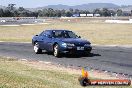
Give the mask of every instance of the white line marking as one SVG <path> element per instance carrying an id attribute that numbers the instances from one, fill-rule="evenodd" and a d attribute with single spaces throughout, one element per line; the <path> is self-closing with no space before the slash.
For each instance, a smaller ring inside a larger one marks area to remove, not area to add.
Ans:
<path id="1" fill-rule="evenodd" d="M 51 62 L 39 61 L 41 63 L 47 64 L 51 64 Z"/>
<path id="2" fill-rule="evenodd" d="M 29 61 L 26 59 L 19 59 L 22 61 Z"/>
<path id="3" fill-rule="evenodd" d="M 35 24 L 20 24 L 23 25 L 37 25 Z"/>
<path id="4" fill-rule="evenodd" d="M 1 26 L 8 26 L 6 27 L 15 26 L 21 26 L 19 25 L 0 25 Z"/>

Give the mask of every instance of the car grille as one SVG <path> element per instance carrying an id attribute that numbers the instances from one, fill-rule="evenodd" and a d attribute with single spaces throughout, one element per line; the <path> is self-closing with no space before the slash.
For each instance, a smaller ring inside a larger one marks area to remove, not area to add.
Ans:
<path id="1" fill-rule="evenodd" d="M 84 43 L 75 43 L 75 46 L 84 46 Z"/>

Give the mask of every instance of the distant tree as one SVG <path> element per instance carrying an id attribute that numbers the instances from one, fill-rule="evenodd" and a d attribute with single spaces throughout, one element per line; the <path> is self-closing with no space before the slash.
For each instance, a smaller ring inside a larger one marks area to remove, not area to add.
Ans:
<path id="1" fill-rule="evenodd" d="M 47 9 L 43 9 L 42 12 L 42 14 L 40 14 L 44 17 L 49 17 L 49 14 Z"/>
<path id="2" fill-rule="evenodd" d="M 37 18 L 38 16 L 38 12 L 36 11 L 37 12 L 32 12 L 32 16 Z"/>
<path id="3" fill-rule="evenodd" d="M 16 5 L 14 4 L 8 4 L 8 8 L 7 6 L 5 10 L 4 8 L 4 17 L 14 17 L 14 11 L 16 10 L 14 6 Z"/>
<path id="4" fill-rule="evenodd" d="M 35 17 L 34 12 L 32 12 L 28 10 L 23 10 L 25 11 L 20 12 L 19 16 L 22 17 Z"/>
<path id="5" fill-rule="evenodd" d="M 111 16 L 111 12 L 106 8 L 103 8 L 102 12 L 101 10 L 101 15 L 107 17 L 107 16 Z"/>
<path id="6" fill-rule="evenodd" d="M 7 8 L 5 9 L 1 9 L 0 7 L 0 17 L 15 17 L 19 16 L 26 17 L 39 17 L 37 16 L 44 17 L 59 17 L 63 16 L 66 17 L 64 16 L 70 17 L 74 15 L 72 14 L 87 14 L 91 13 L 96 14 L 100 14 L 102 16 L 106 16 L 104 17 L 110 16 L 114 16 L 116 14 L 119 16 L 132 16 L 132 10 L 129 12 L 124 12 L 120 9 L 116 10 L 118 11 L 112 10 L 107 9 L 109 8 L 103 8 L 102 10 L 97 8 L 98 9 L 96 9 L 92 12 L 87 11 L 89 10 L 82 10 L 70 8 L 69 10 L 63 10 L 65 9 L 61 10 L 57 10 L 50 8 L 45 9 L 36 11 L 30 11 L 22 7 L 16 8 L 15 9 L 15 4 L 9 4 Z"/>
<path id="7" fill-rule="evenodd" d="M 6 9 L 4 11 L 4 17 L 12 17 L 13 15 L 13 14 L 10 10 Z"/>
<path id="8" fill-rule="evenodd" d="M 131 11 L 131 17 L 132 15 L 132 9 Z"/>
<path id="9" fill-rule="evenodd" d="M 41 11 L 39 10 L 38 14 L 40 15 L 38 16 L 51 17 L 55 17 L 56 15 L 56 11 L 55 13 L 54 9 L 50 8 L 46 9 L 44 9 Z"/>
<path id="10" fill-rule="evenodd" d="M 38 16 L 41 17 L 43 16 L 43 11 L 41 10 L 36 11 L 38 12 Z"/>
<path id="11" fill-rule="evenodd" d="M 59 10 L 55 10 L 55 16 L 57 17 L 61 17 L 61 11 Z"/>
<path id="12" fill-rule="evenodd" d="M 72 15 L 73 14 L 69 11 L 66 12 L 66 17 L 71 17 Z"/>
<path id="13" fill-rule="evenodd" d="M 62 9 L 64 10 L 61 10 L 61 16 L 64 16 L 65 18 L 66 14 L 66 10 Z"/>
<path id="14" fill-rule="evenodd" d="M 75 11 L 71 8 L 70 7 L 69 11 L 72 15 L 74 12 Z"/>
<path id="15" fill-rule="evenodd" d="M 79 9 L 75 9 L 74 14 L 79 14 Z"/>
<path id="16" fill-rule="evenodd" d="M 94 14 L 101 14 L 100 8 L 99 10 L 98 8 L 94 10 L 93 13 Z"/>
<path id="17" fill-rule="evenodd" d="M 26 15 L 24 15 L 26 10 L 22 7 L 19 7 L 18 10 L 18 16 L 22 17 L 24 16 Z"/>
<path id="18" fill-rule="evenodd" d="M 87 10 L 84 10 L 84 13 L 89 14 L 91 13 Z"/>
<path id="19" fill-rule="evenodd" d="M 7 7 L 9 11 L 12 11 L 16 8 L 14 6 L 17 4 L 8 4 L 8 7 Z"/>
<path id="20" fill-rule="evenodd" d="M 25 10 L 23 7 L 19 7 L 18 10 L 19 11 L 21 12 Z"/>
<path id="21" fill-rule="evenodd" d="M 117 12 L 117 16 L 122 16 L 122 12 L 123 13 L 121 9 L 118 9 Z"/>
<path id="22" fill-rule="evenodd" d="M 3 17 L 4 13 L 3 9 L 1 7 L 0 9 L 0 17 Z"/>
<path id="23" fill-rule="evenodd" d="M 115 16 L 116 12 L 116 11 L 111 10 L 110 9 L 108 14 L 112 15 L 110 16 Z"/>
<path id="24" fill-rule="evenodd" d="M 55 17 L 55 13 L 54 9 L 50 8 L 48 8 L 49 17 Z"/>
<path id="25" fill-rule="evenodd" d="M 80 10 L 79 13 L 82 14 L 85 12 L 82 10 Z"/>
<path id="26" fill-rule="evenodd" d="M 14 17 L 18 17 L 19 15 L 18 9 L 17 11 L 16 9 L 13 13 Z"/>

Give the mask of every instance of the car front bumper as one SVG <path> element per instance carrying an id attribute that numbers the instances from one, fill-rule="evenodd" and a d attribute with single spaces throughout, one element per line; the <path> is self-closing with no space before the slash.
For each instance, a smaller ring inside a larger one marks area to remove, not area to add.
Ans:
<path id="1" fill-rule="evenodd" d="M 73 54 L 79 54 L 90 53 L 92 49 L 92 46 L 86 46 L 88 47 L 84 46 L 76 46 L 72 47 L 60 47 L 59 51 L 60 49 L 60 53 Z M 79 49 L 78 50 L 78 48 L 79 48 Z"/>

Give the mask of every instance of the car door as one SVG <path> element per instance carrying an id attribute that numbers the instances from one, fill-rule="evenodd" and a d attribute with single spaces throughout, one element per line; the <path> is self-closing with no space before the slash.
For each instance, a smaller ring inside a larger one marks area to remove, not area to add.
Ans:
<path id="1" fill-rule="evenodd" d="M 53 51 L 52 50 L 53 46 L 52 48 L 53 42 L 53 40 L 52 35 L 50 31 L 46 31 L 45 34 L 44 42 L 45 48 L 45 50 L 49 51 Z"/>
<path id="2" fill-rule="evenodd" d="M 46 38 L 45 33 L 46 32 L 42 32 L 39 36 L 37 41 L 38 41 L 40 49 L 46 50 L 45 49 L 45 44 L 44 46 L 45 40 L 45 36 Z"/>

